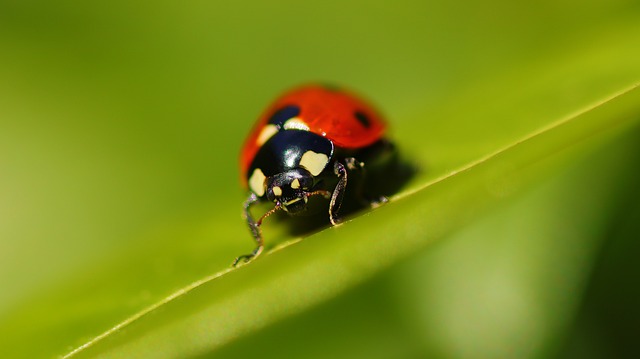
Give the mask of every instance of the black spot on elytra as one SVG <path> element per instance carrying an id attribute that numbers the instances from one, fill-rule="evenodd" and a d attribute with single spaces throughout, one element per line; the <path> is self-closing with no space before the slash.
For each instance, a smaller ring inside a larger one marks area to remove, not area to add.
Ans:
<path id="1" fill-rule="evenodd" d="M 293 105 L 288 105 L 276 111 L 269 119 L 268 123 L 276 125 L 280 127 L 288 120 L 299 115 L 300 113 L 300 107 Z"/>
<path id="2" fill-rule="evenodd" d="M 354 112 L 354 116 L 358 122 L 362 124 L 365 128 L 369 128 L 371 125 L 371 123 L 367 115 L 359 111 Z"/>

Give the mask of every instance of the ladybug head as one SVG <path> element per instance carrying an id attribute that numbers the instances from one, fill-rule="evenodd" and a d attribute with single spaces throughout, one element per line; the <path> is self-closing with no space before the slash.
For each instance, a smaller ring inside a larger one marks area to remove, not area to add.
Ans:
<path id="1" fill-rule="evenodd" d="M 306 207 L 309 195 L 314 183 L 314 178 L 310 172 L 302 168 L 296 168 L 266 178 L 266 193 L 267 199 L 280 205 L 282 209 L 289 213 L 295 214 L 303 211 Z"/>

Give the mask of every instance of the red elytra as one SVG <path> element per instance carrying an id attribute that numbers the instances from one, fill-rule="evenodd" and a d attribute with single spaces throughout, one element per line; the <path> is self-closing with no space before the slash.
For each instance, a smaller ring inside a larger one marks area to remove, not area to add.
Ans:
<path id="1" fill-rule="evenodd" d="M 309 131 L 327 138 L 337 147 L 348 149 L 355 149 L 365 147 L 379 140 L 383 135 L 386 127 L 386 123 L 375 109 L 368 103 L 349 92 L 320 85 L 306 85 L 286 93 L 269 106 L 253 127 L 242 148 L 240 162 L 242 183 L 246 186 L 246 173 L 260 147 L 257 141 L 261 131 L 275 112 L 288 105 L 294 105 L 300 107 L 300 113 L 297 117 L 309 127 Z M 362 122 L 358 117 L 367 119 Z"/>

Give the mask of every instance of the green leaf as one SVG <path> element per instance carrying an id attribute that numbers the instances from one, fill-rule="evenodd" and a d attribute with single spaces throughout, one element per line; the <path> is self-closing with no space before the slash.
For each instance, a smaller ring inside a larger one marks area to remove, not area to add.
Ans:
<path id="1" fill-rule="evenodd" d="M 428 184 L 414 192 L 403 194 L 381 208 L 299 241 L 288 242 L 257 261 L 236 270 L 229 269 L 188 285 L 155 305 L 148 307 L 79 348 L 79 353 L 89 356 L 98 354 L 108 357 L 122 357 L 143 355 L 158 356 L 174 356 L 191 355 L 216 348 L 245 333 L 257 330 L 271 323 L 299 312 L 367 279 L 377 272 L 419 250 L 453 230 L 476 212 L 488 201 L 504 195 L 503 184 L 491 183 L 507 179 L 512 186 L 548 166 L 547 161 L 536 163 L 579 142 L 587 140 L 595 133 L 606 137 L 640 116 L 640 89 L 634 88 L 576 116 L 557 123 L 510 146 Z"/>
<path id="2" fill-rule="evenodd" d="M 473 233 L 472 222 L 495 211 L 497 203 L 524 193 L 532 186 L 562 172 L 563 168 L 631 132 L 640 117 L 639 8 L 625 2 L 511 4 L 507 2 L 471 2 L 465 5 L 413 2 L 392 6 L 371 2 L 332 2 L 320 5 L 244 3 L 240 5 L 160 3 L 150 6 L 114 2 L 106 6 L 82 3 L 0 4 L 0 38 L 6 48 L 1 59 L 0 130 L 0 284 L 0 357 L 184 357 L 222 353 L 243 338 L 251 338 L 365 284 L 421 253 L 428 253 L 458 231 Z M 269 251 L 257 260 L 234 270 L 228 267 L 234 257 L 251 249 L 251 241 L 239 214 L 243 196 L 237 181 L 237 155 L 244 136 L 264 105 L 286 87 L 314 79 L 354 87 L 384 110 L 392 127 L 390 134 L 408 161 L 420 170 L 389 204 L 303 238 L 293 238 L 286 222 L 268 222 L 263 228 Z"/>

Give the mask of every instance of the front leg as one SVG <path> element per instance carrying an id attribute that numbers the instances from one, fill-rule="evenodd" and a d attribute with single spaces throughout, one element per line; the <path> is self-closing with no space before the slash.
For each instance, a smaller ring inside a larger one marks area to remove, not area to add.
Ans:
<path id="1" fill-rule="evenodd" d="M 241 261 L 247 262 L 259 255 L 263 251 L 264 245 L 260 229 L 262 218 L 257 222 L 256 222 L 251 214 L 250 209 L 251 205 L 257 202 L 259 199 L 255 193 L 251 193 L 247 200 L 245 202 L 243 208 L 243 213 L 248 225 L 252 235 L 256 243 L 256 248 L 249 254 L 242 255 L 236 258 L 233 264 L 234 267 Z"/>

